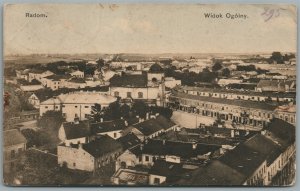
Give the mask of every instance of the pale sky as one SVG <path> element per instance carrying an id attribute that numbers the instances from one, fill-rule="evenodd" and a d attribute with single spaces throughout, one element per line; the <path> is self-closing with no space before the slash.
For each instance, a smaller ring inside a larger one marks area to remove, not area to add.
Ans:
<path id="1" fill-rule="evenodd" d="M 83 4 L 37 5 L 6 5 L 4 12 L 4 54 L 61 53 L 176 53 L 245 53 L 278 51 L 287 52 L 296 52 L 297 36 L 296 8 L 292 6 L 248 5 L 208 5 L 174 4 L 156 5 L 152 4 L 142 5 L 128 5 L 124 4 L 118 5 Z M 247 14 L 247 19 L 206 19 L 203 13 L 222 13 L 224 18 L 227 13 L 235 14 Z M 47 18 L 26 18 L 25 13 L 45 13 Z M 266 21 L 266 15 L 261 15 L 266 7 L 274 10 L 273 17 Z M 280 7 L 279 15 L 277 11 Z"/>

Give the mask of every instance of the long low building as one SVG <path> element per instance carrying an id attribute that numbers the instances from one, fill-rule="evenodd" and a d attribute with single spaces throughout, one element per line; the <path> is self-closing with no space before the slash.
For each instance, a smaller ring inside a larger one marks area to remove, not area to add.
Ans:
<path id="1" fill-rule="evenodd" d="M 75 119 L 84 120 L 88 118 L 91 113 L 92 107 L 96 104 L 100 104 L 102 108 L 108 107 L 109 104 L 116 101 L 118 99 L 114 97 L 109 95 L 105 95 L 101 93 L 93 92 L 72 92 L 74 93 L 62 94 L 56 97 L 51 98 L 45 101 L 40 103 L 40 116 L 41 116 L 48 111 L 61 111 L 63 116 L 67 122 L 75 121 L 73 120 Z"/>
<path id="2" fill-rule="evenodd" d="M 296 93 L 294 92 L 265 92 L 245 91 L 241 91 L 225 89 L 215 88 L 206 88 L 200 87 L 186 86 L 182 86 L 178 88 L 178 90 L 188 94 L 202 96 L 218 98 L 221 98 L 235 100 L 244 100 L 259 101 L 263 101 L 284 102 L 291 102 L 295 101 L 296 97 Z"/>
<path id="3" fill-rule="evenodd" d="M 188 112 L 211 117 L 217 119 L 219 118 L 226 121 L 231 121 L 236 124 L 240 124 L 253 126 L 258 127 L 263 127 L 273 118 L 273 114 L 276 107 L 275 105 L 268 104 L 264 102 L 251 101 L 241 100 L 234 100 L 218 98 L 202 96 L 194 95 L 189 94 L 176 91 L 173 91 L 171 95 L 169 96 L 167 105 L 170 107 Z"/>

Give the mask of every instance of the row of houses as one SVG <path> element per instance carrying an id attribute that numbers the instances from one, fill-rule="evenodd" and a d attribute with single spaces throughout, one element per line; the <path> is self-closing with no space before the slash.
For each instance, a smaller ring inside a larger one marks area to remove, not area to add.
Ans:
<path id="1" fill-rule="evenodd" d="M 193 95 L 204 96 L 208 97 L 221 98 L 235 100 L 244 100 L 259 101 L 263 101 L 284 102 L 294 102 L 296 98 L 296 93 L 294 92 L 265 92 L 245 91 L 241 91 L 225 89 L 215 88 L 196 87 L 192 86 L 183 86 L 179 87 L 175 88 L 179 91 L 189 94 Z"/>
<path id="2" fill-rule="evenodd" d="M 131 120 L 126 120 L 122 119 L 113 121 L 107 121 L 96 123 L 92 123 L 85 121 L 79 121 L 63 123 L 59 131 L 59 137 L 61 141 L 57 148 L 58 160 L 58 165 L 65 166 L 71 169 L 77 169 L 87 171 L 96 171 L 102 167 L 114 161 L 128 148 L 155 137 L 167 131 L 176 130 L 177 126 L 162 116 L 158 115 L 154 115 L 144 121 L 138 118 Z"/>
<path id="3" fill-rule="evenodd" d="M 205 166 L 199 168 L 192 172 L 183 175 L 181 179 L 174 184 L 187 185 L 191 186 L 202 185 L 209 186 L 222 185 L 235 186 L 240 185 L 257 186 L 270 185 L 274 177 L 283 170 L 295 154 L 295 126 L 292 125 L 280 119 L 274 119 L 270 125 L 262 131 L 262 133 L 254 136 L 248 140 L 240 144 L 235 148 L 233 150 L 229 151 L 219 158 L 211 161 Z M 187 176 L 190 178 L 183 178 Z"/>
<path id="4" fill-rule="evenodd" d="M 190 113 L 194 113 L 199 115 L 206 116 L 214 118 L 232 122 L 236 124 L 246 125 L 260 128 L 264 127 L 269 123 L 271 119 L 279 115 L 283 118 L 288 122 L 292 124 L 296 124 L 296 114 L 295 110 L 288 110 L 291 112 L 285 112 L 276 108 L 279 108 L 275 105 L 262 102 L 246 100 L 236 100 L 211 97 L 197 95 L 193 95 L 188 93 L 184 93 L 177 91 L 173 91 L 171 95 L 168 98 L 167 105 L 173 108 L 182 110 Z"/>

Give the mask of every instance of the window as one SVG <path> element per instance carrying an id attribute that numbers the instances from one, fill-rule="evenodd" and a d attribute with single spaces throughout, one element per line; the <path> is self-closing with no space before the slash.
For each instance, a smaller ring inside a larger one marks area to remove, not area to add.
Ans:
<path id="1" fill-rule="evenodd" d="M 138 92 L 138 98 L 143 98 L 143 92 Z"/>
<path id="2" fill-rule="evenodd" d="M 115 139 L 117 137 L 117 133 L 115 133 L 113 135 Z"/>
<path id="3" fill-rule="evenodd" d="M 58 106 L 55 106 L 55 109 L 58 109 Z"/>
<path id="4" fill-rule="evenodd" d="M 127 97 L 130 98 L 131 96 L 131 92 L 127 92 Z"/>
<path id="5" fill-rule="evenodd" d="M 114 91 L 114 96 L 117 97 L 119 97 L 119 92 L 117 90 L 115 93 Z"/>
<path id="6" fill-rule="evenodd" d="M 78 106 L 75 106 L 76 109 Z"/>
<path id="7" fill-rule="evenodd" d="M 21 153 L 23 149 L 22 148 L 18 148 L 18 153 Z"/>
<path id="8" fill-rule="evenodd" d="M 89 116 L 89 114 L 85 114 L 85 118 L 88 118 Z"/>
<path id="9" fill-rule="evenodd" d="M 12 159 L 15 158 L 16 155 L 15 150 L 11 150 L 11 157 Z"/>
<path id="10" fill-rule="evenodd" d="M 62 113 L 62 116 L 65 117 L 66 117 L 66 113 Z"/>
<path id="11" fill-rule="evenodd" d="M 89 106 L 85 106 L 85 108 L 89 108 Z"/>
<path id="12" fill-rule="evenodd" d="M 76 163 L 73 163 L 73 167 L 76 167 Z"/>
<path id="13" fill-rule="evenodd" d="M 154 184 L 160 184 L 160 179 L 158 178 L 154 178 Z"/>
<path id="14" fill-rule="evenodd" d="M 149 156 L 145 156 L 145 161 L 148 162 L 149 160 Z"/>
<path id="15" fill-rule="evenodd" d="M 48 109 L 48 106 L 45 106 L 45 109 Z"/>

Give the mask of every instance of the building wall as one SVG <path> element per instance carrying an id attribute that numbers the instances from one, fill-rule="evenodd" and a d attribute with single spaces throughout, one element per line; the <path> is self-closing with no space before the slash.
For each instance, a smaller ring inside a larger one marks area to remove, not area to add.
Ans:
<path id="1" fill-rule="evenodd" d="M 93 171 L 95 167 L 94 164 L 94 157 L 92 156 L 81 148 L 77 149 L 78 148 L 74 148 L 63 146 L 59 146 L 57 147 L 58 163 L 61 167 L 62 166 L 65 164 L 66 164 L 67 168 L 74 169 L 82 170 L 87 171 Z"/>
<path id="2" fill-rule="evenodd" d="M 285 112 L 281 111 L 276 111 L 275 113 L 275 117 L 283 120 L 291 124 L 296 125 L 296 113 Z"/>
<path id="3" fill-rule="evenodd" d="M 157 99 L 160 93 L 159 87 L 153 87 L 141 88 L 123 87 L 110 87 L 110 95 L 115 96 L 117 95 L 123 99 L 124 99 L 128 98 L 127 93 L 128 92 L 130 92 L 133 99 Z M 139 95 L 141 92 L 143 96 L 141 97 L 139 97 Z"/>
<path id="4" fill-rule="evenodd" d="M 40 105 L 40 101 L 35 94 L 33 94 L 28 98 L 28 102 L 36 108 L 38 109 Z"/>
<path id="5" fill-rule="evenodd" d="M 61 104 L 51 105 L 53 104 L 40 104 L 40 116 L 41 116 L 48 111 L 61 111 Z"/>
<path id="6" fill-rule="evenodd" d="M 124 167 L 126 168 L 131 167 L 135 167 L 135 165 L 140 164 L 141 164 L 141 160 L 139 160 L 139 158 L 128 150 L 125 151 L 125 152 L 120 155 L 117 159 L 116 164 L 116 170 L 117 170 L 123 166 L 122 165 L 123 163 L 124 166 L 125 163 L 125 166 L 122 167 Z"/>
<path id="7" fill-rule="evenodd" d="M 166 177 L 165 176 L 161 176 L 152 174 L 150 174 L 149 179 L 149 184 L 152 185 L 158 185 L 164 183 L 166 181 Z M 159 182 L 156 182 L 157 181 Z"/>

